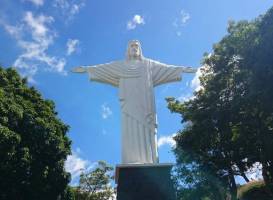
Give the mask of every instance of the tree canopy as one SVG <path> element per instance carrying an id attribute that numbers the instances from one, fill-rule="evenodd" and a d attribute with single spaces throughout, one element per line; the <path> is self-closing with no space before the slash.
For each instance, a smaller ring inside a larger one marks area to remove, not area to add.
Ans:
<path id="1" fill-rule="evenodd" d="M 188 184 L 192 184 L 192 188 L 201 190 L 207 187 L 223 191 L 227 190 L 232 194 L 232 198 L 236 200 L 237 187 L 235 179 L 236 175 L 241 176 L 248 182 L 245 172 L 256 162 L 262 163 L 263 177 L 268 188 L 272 192 L 273 178 L 273 81 L 273 7 L 265 14 L 252 21 L 230 22 L 227 35 L 218 43 L 214 45 L 212 54 L 205 54 L 203 61 L 202 74 L 200 78 L 202 89 L 195 93 L 194 98 L 185 102 L 180 102 L 172 98 L 167 98 L 169 110 L 181 114 L 182 118 L 183 128 L 175 138 L 177 144 L 175 151 L 178 163 L 177 173 L 184 175 L 183 181 Z M 202 194 L 199 199 L 210 196 L 207 189 L 206 194 Z M 213 196 L 209 199 L 218 199 Z"/>
<path id="2" fill-rule="evenodd" d="M 19 199 L 34 200 L 38 199 L 42 200 L 55 199 L 62 199 L 66 194 L 66 187 L 70 180 L 70 174 L 64 171 L 64 163 L 68 154 L 70 154 L 70 147 L 71 143 L 66 134 L 69 127 L 58 118 L 53 101 L 43 99 L 40 93 L 33 87 L 28 87 L 26 79 L 22 79 L 16 71 L 10 68 L 4 69 L 0 67 L 0 161 L 0 199 Z"/>
<path id="3" fill-rule="evenodd" d="M 114 196 L 115 192 L 112 186 L 111 185 L 111 181 L 113 180 L 113 176 L 112 174 L 113 168 L 103 161 L 99 161 L 97 165 L 97 167 L 90 171 L 82 172 L 80 176 L 80 183 L 78 187 L 74 188 L 74 193 L 75 199 L 80 200 L 106 200 L 115 199 Z"/>

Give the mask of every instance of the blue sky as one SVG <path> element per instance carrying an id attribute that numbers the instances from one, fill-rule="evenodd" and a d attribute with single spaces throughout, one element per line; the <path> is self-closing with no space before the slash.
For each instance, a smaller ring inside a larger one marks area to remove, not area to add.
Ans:
<path id="1" fill-rule="evenodd" d="M 263 13 L 273 5 L 273 0 L 177 0 L 167 1 L 159 0 L 139 1 L 127 0 L 50 0 L 0 0 L 0 42 L 2 49 L 0 53 L 0 62 L 2 66 L 7 67 L 13 66 L 24 76 L 28 76 L 30 84 L 35 86 L 45 98 L 55 101 L 59 117 L 70 126 L 69 136 L 73 142 L 73 154 L 68 159 L 66 168 L 73 174 L 73 185 L 77 182 L 77 176 L 81 168 L 91 168 L 97 160 L 104 160 L 113 165 L 120 163 L 120 112 L 117 94 L 117 89 L 107 85 L 88 81 L 88 76 L 69 73 L 71 67 L 85 65 L 94 65 L 124 58 L 127 42 L 132 39 L 137 39 L 141 41 L 144 56 L 169 64 L 199 67 L 204 52 L 211 52 L 213 44 L 219 41 L 226 33 L 227 24 L 229 20 L 250 20 Z M 158 132 L 159 142 L 159 154 L 160 162 L 175 162 L 171 147 L 173 143 L 170 137 L 181 128 L 180 115 L 171 114 L 166 107 L 165 97 L 173 96 L 181 100 L 185 100 L 191 97 L 194 90 L 198 88 L 198 73 L 195 75 L 185 74 L 181 82 L 160 86 L 155 89 L 157 111 L 159 126 Z"/>

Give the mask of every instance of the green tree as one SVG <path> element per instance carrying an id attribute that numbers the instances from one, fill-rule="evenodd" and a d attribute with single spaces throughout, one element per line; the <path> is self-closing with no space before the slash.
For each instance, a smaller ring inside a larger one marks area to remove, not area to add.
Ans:
<path id="1" fill-rule="evenodd" d="M 103 161 L 99 161 L 97 166 L 94 170 L 86 172 L 81 173 L 80 178 L 80 182 L 79 187 L 75 188 L 74 191 L 75 196 L 76 200 L 105 200 L 114 199 L 114 194 L 115 194 L 114 190 L 111 186 L 111 180 L 113 180 L 112 172 L 114 168 L 110 166 Z"/>
<path id="2" fill-rule="evenodd" d="M 6 200 L 19 199 L 26 200 L 61 199 L 67 195 L 66 187 L 70 180 L 70 174 L 64 171 L 64 163 L 68 154 L 70 154 L 70 141 L 66 135 L 68 128 L 57 116 L 53 102 L 49 100 L 44 100 L 39 92 L 33 87 L 28 87 L 26 79 L 22 79 L 14 69 L 4 69 L 0 67 L 0 161 L 0 199 Z"/>
<path id="3" fill-rule="evenodd" d="M 256 162 L 260 162 L 263 167 L 263 176 L 267 187 L 273 191 L 273 130 L 272 126 L 273 122 L 273 50 L 273 9 L 270 9 L 266 14 L 250 22 L 244 21 L 229 23 L 228 33 L 218 44 L 214 45 L 213 52 L 209 55 L 205 55 L 203 63 L 202 75 L 200 79 L 203 89 L 195 93 L 195 98 L 187 102 L 182 103 L 172 98 L 167 99 L 169 108 L 173 112 L 180 113 L 183 118 L 184 129 L 176 136 L 177 145 L 175 152 L 178 158 L 178 162 L 181 166 L 194 165 L 193 169 L 197 169 L 197 173 L 210 172 L 209 174 L 221 181 L 222 184 L 228 188 L 232 195 L 232 199 L 236 199 L 237 188 L 234 176 L 239 175 L 248 180 L 244 173 Z M 195 180 L 200 183 L 199 176 L 194 176 Z M 186 158 L 180 158 L 186 155 Z"/>
<path id="4" fill-rule="evenodd" d="M 176 148 L 177 164 L 174 169 L 173 178 L 176 185 L 178 199 L 185 200 L 190 200 L 194 199 L 199 200 L 221 200 L 225 199 L 227 191 L 225 187 L 222 183 L 220 179 L 216 177 L 214 171 L 210 171 L 208 167 L 200 165 L 196 161 L 197 159 L 192 155 L 187 152 Z"/>

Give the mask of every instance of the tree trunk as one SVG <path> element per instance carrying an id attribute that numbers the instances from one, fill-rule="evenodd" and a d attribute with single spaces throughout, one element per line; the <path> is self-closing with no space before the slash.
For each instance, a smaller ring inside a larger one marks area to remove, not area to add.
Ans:
<path id="1" fill-rule="evenodd" d="M 242 165 L 244 164 L 240 163 L 238 164 L 237 165 L 239 169 L 240 173 L 240 174 L 244 179 L 247 183 L 250 182 L 250 181 L 246 175 L 244 169 L 244 167 Z"/>
<path id="2" fill-rule="evenodd" d="M 264 181 L 265 184 L 268 190 L 273 197 L 273 171 L 271 166 L 267 166 L 269 165 L 265 162 L 262 162 L 262 174 Z"/>
<path id="3" fill-rule="evenodd" d="M 241 174 L 241 175 L 247 183 L 250 182 L 250 181 L 244 172 L 240 172 Z"/>
<path id="4" fill-rule="evenodd" d="M 237 200 L 237 186 L 235 180 L 233 171 L 231 167 L 230 167 L 228 171 L 229 175 L 228 175 L 230 188 L 231 194 L 231 199 L 233 200 Z"/>

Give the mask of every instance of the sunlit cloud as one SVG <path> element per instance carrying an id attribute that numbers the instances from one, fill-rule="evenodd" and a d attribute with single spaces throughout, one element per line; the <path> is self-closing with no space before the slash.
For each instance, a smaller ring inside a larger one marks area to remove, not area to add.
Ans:
<path id="1" fill-rule="evenodd" d="M 174 139 L 172 138 L 177 134 L 173 134 L 168 136 L 163 136 L 159 137 L 158 142 L 157 140 L 157 144 L 159 148 L 165 145 L 167 145 L 173 147 L 174 147 L 176 143 Z"/>
<path id="2" fill-rule="evenodd" d="M 106 103 L 105 103 L 101 105 L 101 115 L 103 119 L 107 119 L 108 117 L 112 115 L 112 111 L 109 106 L 108 107 Z"/>
<path id="3" fill-rule="evenodd" d="M 177 98 L 178 101 L 183 102 L 184 102 L 194 99 L 194 95 L 192 91 L 187 91 L 189 92 L 184 93 Z"/>
<path id="4" fill-rule="evenodd" d="M 34 82 L 33 76 L 39 71 L 52 71 L 57 72 L 62 74 L 66 74 L 64 67 L 67 61 L 63 58 L 59 58 L 55 56 L 49 55 L 47 51 L 50 46 L 54 44 L 54 40 L 56 36 L 56 32 L 51 29 L 50 25 L 54 22 L 54 18 L 51 16 L 47 16 L 42 14 L 36 15 L 30 11 L 26 11 L 20 21 L 19 25 L 11 25 L 1 19 L 1 24 L 8 34 L 16 40 L 18 46 L 21 48 L 22 52 L 17 58 L 14 63 L 13 66 L 18 69 L 23 76 L 28 77 L 29 81 Z"/>
<path id="5" fill-rule="evenodd" d="M 140 15 L 136 14 L 132 19 L 127 22 L 127 30 L 133 30 L 139 25 L 144 25 L 145 23 L 144 17 Z"/>
<path id="6" fill-rule="evenodd" d="M 80 43 L 78 39 L 69 39 L 67 42 L 66 47 L 67 45 L 67 55 L 70 55 L 76 51 L 79 46 L 79 42 Z"/>
<path id="7" fill-rule="evenodd" d="M 94 168 L 96 164 L 94 161 L 93 163 L 80 157 L 81 150 L 78 148 L 77 147 L 76 151 L 72 151 L 72 155 L 69 155 L 65 163 L 65 168 L 67 172 L 71 173 L 71 183 L 72 185 L 76 185 L 79 179 L 80 174 L 85 171 L 88 171 Z"/>
<path id="8" fill-rule="evenodd" d="M 176 34 L 177 36 L 181 36 L 182 35 L 181 28 L 185 26 L 187 24 L 190 19 L 191 18 L 189 13 L 183 10 L 181 10 L 178 17 L 175 18 L 173 22 L 173 26 L 174 26 L 176 30 Z"/>
<path id="9" fill-rule="evenodd" d="M 252 167 L 247 170 L 246 175 L 251 181 L 256 180 L 261 180 L 263 179 L 262 172 L 262 164 L 258 162 L 254 163 Z"/>
<path id="10" fill-rule="evenodd" d="M 85 6 L 85 0 L 54 0 L 53 2 L 53 6 L 58 9 L 59 9 L 60 13 L 63 15 L 65 20 L 68 21 L 69 21 L 74 18 L 75 15 L 79 13 L 81 9 Z"/>
<path id="11" fill-rule="evenodd" d="M 198 68 L 196 73 L 195 74 L 194 78 L 192 80 L 190 85 L 193 90 L 197 92 L 198 91 L 202 89 L 202 86 L 200 84 L 200 76 L 202 75 L 201 68 L 202 67 Z"/>
<path id="12" fill-rule="evenodd" d="M 44 0 L 23 0 L 29 2 L 30 2 L 37 6 L 42 6 L 44 4 Z"/>

